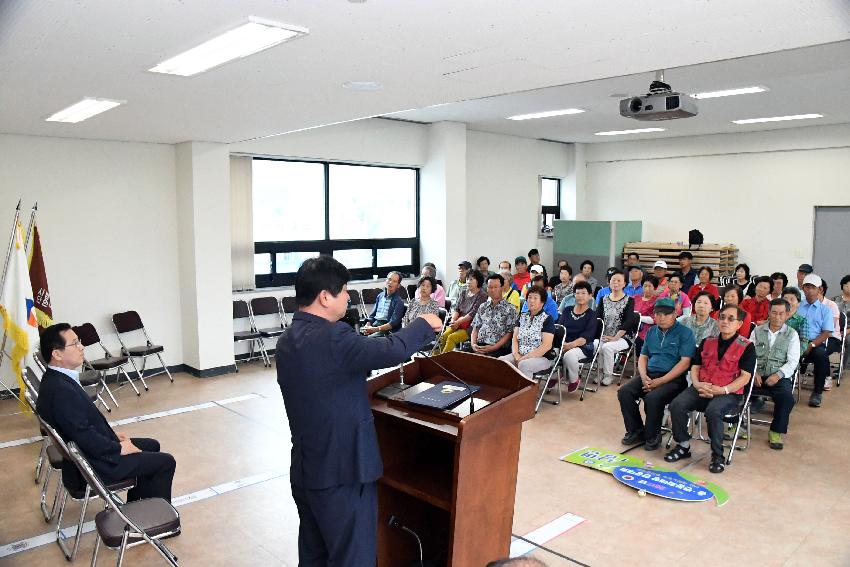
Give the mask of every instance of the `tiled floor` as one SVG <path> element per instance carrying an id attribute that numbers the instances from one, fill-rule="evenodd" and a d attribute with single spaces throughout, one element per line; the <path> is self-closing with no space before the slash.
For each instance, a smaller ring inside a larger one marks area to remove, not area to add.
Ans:
<path id="1" fill-rule="evenodd" d="M 846 478 L 850 467 L 847 384 L 828 393 L 820 410 L 798 404 L 791 416 L 791 433 L 782 452 L 768 450 L 766 428 L 756 427 L 750 451 L 739 452 L 724 474 L 710 478 L 728 490 L 731 500 L 720 509 L 712 503 L 680 503 L 650 496 L 642 498 L 607 474 L 561 462 L 557 457 L 587 445 L 618 450 L 623 428 L 616 399 L 616 385 L 602 389 L 581 402 L 572 394 L 559 406 L 544 405 L 539 414 L 524 426 L 513 531 L 521 536 L 568 512 L 587 518 L 585 522 L 549 542 L 531 554 L 551 565 L 576 565 L 565 556 L 586 565 L 690 565 L 809 566 L 850 565 L 850 542 L 845 535 L 850 522 L 850 498 Z M 273 371 L 254 363 L 235 374 L 204 380 L 180 374 L 172 385 L 163 376 L 152 380 L 151 391 L 138 398 L 126 387 L 117 395 L 121 406 L 108 417 L 113 420 L 255 393 L 255 398 L 119 427 L 132 436 L 152 436 L 177 458 L 174 497 L 255 475 L 268 474 L 269 480 L 180 506 L 184 534 L 166 542 L 186 566 L 297 565 L 297 519 L 288 486 L 289 433 Z M 0 449 L 0 547 L 50 532 L 38 510 L 39 487 L 31 479 L 39 445 L 33 443 Z M 38 434 L 33 417 L 9 414 L 17 410 L 15 401 L 0 401 L 0 443 Z M 66 565 L 54 542 L 0 558 L 0 566 Z M 695 443 L 694 459 L 680 466 L 706 479 L 708 445 Z M 147 545 L 129 550 L 126 565 L 164 564 Z M 95 537 L 86 534 L 76 564 L 88 564 Z M 647 453 L 640 447 L 631 453 L 653 462 L 662 462 L 662 452 Z M 113 565 L 115 553 L 102 549 L 99 565 Z M 79 509 L 72 503 L 68 509 L 73 517 Z"/>

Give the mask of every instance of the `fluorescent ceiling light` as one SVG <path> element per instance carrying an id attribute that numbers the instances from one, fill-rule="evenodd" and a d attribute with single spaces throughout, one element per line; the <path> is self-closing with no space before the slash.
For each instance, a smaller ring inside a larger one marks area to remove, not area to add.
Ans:
<path id="1" fill-rule="evenodd" d="M 822 118 L 823 114 L 802 114 L 800 115 L 795 115 L 774 117 L 758 118 L 737 120 L 731 121 L 736 124 L 748 124 L 770 122 L 809 119 L 818 118 Z"/>
<path id="2" fill-rule="evenodd" d="M 553 117 L 557 116 L 577 114 L 585 112 L 585 110 L 576 108 L 569 108 L 567 109 L 555 110 L 536 113 L 518 115 L 507 117 L 507 119 L 519 121 L 524 120 L 532 119 Z"/>
<path id="3" fill-rule="evenodd" d="M 748 87 L 734 89 L 722 90 L 698 93 L 691 95 L 693 98 L 700 99 L 707 99 L 738 95 L 759 93 L 768 91 L 768 88 L 760 86 L 754 86 Z"/>
<path id="4" fill-rule="evenodd" d="M 595 135 L 604 136 L 609 136 L 629 134 L 633 134 L 653 132 L 661 132 L 666 130 L 662 128 L 643 128 L 641 129 L 637 129 L 616 131 L 596 132 Z"/>
<path id="5" fill-rule="evenodd" d="M 45 119 L 47 121 L 73 123 L 77 123 L 116 107 L 127 102 L 123 101 L 87 97 L 82 100 L 64 109 L 57 112 Z"/>
<path id="6" fill-rule="evenodd" d="M 279 44 L 288 40 L 309 34 L 309 29 L 250 17 L 248 22 L 174 57 L 160 63 L 148 71 L 185 76 L 192 76 L 233 60 L 248 56 Z"/>

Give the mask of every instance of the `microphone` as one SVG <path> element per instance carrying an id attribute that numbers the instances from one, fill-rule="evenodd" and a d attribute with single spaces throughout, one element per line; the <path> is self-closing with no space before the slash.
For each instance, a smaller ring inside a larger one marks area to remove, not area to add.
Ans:
<path id="1" fill-rule="evenodd" d="M 474 393 L 470 385 L 465 381 L 439 363 L 432 357 L 428 359 L 435 364 L 463 385 L 465 386 L 469 393 L 470 403 L 470 414 L 474 412 Z"/>

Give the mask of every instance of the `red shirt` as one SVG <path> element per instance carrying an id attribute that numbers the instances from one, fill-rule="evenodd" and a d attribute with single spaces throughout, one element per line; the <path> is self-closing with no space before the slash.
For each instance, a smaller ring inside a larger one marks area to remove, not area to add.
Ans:
<path id="1" fill-rule="evenodd" d="M 529 284 L 531 280 L 531 276 L 530 272 L 526 271 L 525 273 L 520 274 L 518 273 L 513 276 L 513 281 L 516 286 L 521 290 L 525 285 Z"/>
<path id="2" fill-rule="evenodd" d="M 719 291 L 717 287 L 711 283 L 706 284 L 704 288 L 701 287 L 702 284 L 696 283 L 689 289 L 688 295 L 689 299 L 693 302 L 697 294 L 702 291 L 706 291 L 708 292 L 717 299 L 719 299 Z"/>
<path id="3" fill-rule="evenodd" d="M 740 306 L 751 315 L 753 321 L 759 322 L 767 320 L 769 316 L 770 301 L 766 299 L 759 301 L 755 298 L 746 297 L 743 301 Z"/>

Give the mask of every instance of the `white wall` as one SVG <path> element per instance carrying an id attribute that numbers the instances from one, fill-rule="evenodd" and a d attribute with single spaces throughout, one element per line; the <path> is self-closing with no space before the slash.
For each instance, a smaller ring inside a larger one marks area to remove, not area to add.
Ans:
<path id="1" fill-rule="evenodd" d="M 850 125 L 798 128 L 764 132 L 587 145 L 585 154 L 587 170 L 578 218 L 588 220 L 643 220 L 645 240 L 686 241 L 689 229 L 699 228 L 710 243 L 733 243 L 740 248 L 739 260 L 749 264 L 755 274 L 765 274 L 780 270 L 792 276 L 801 262 L 811 262 L 812 252 L 814 207 L 818 205 L 849 205 L 850 198 Z"/>
<path id="2" fill-rule="evenodd" d="M 19 197 L 23 197 L 24 227 L 33 202 L 37 200 L 39 205 L 38 221 L 55 319 L 76 324 L 92 321 L 108 347 L 119 351 L 111 321 L 112 313 L 133 309 L 138 311 L 153 338 L 165 346 L 166 364 L 183 363 L 181 336 L 177 241 L 177 223 L 173 147 L 169 145 L 92 141 L 12 135 L 0 135 L 0 232 L 4 246 L 11 227 L 13 212 Z M 92 350 L 90 354 L 100 356 L 100 352 Z"/>
<path id="3" fill-rule="evenodd" d="M 467 137 L 467 189 L 466 252 L 472 262 L 480 255 L 489 256 L 494 270 L 501 260 L 507 259 L 512 263 L 515 256 L 526 255 L 529 249 L 536 247 L 541 251 L 541 259 L 551 272 L 553 257 L 552 238 L 539 239 L 540 176 L 567 178 L 573 174 L 574 147 L 570 145 L 489 133 L 470 131 Z"/>

